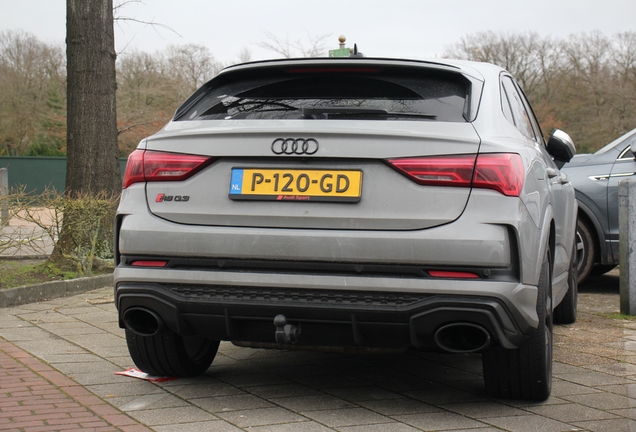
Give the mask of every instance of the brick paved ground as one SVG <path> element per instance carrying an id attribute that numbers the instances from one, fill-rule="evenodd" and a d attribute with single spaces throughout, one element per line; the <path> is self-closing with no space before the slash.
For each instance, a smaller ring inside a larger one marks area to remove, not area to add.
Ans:
<path id="1" fill-rule="evenodd" d="M 106 403 L 67 377 L 7 341 L 0 339 L 0 431 L 72 431 L 76 430 L 109 431 L 146 431 L 150 430 Z"/>

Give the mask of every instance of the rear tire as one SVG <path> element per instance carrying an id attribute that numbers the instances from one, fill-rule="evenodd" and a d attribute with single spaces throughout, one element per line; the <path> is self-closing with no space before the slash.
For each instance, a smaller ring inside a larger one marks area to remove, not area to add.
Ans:
<path id="1" fill-rule="evenodd" d="M 597 249 L 594 237 L 592 236 L 593 230 L 590 226 L 589 223 L 579 217 L 577 220 L 576 239 L 575 238 L 576 250 L 578 279 L 577 280 L 578 284 L 582 283 L 591 273 L 595 263 L 596 249 Z"/>
<path id="2" fill-rule="evenodd" d="M 566 294 L 562 301 L 554 310 L 554 323 L 559 324 L 571 324 L 576 322 L 577 314 L 578 292 L 577 258 L 576 257 L 576 244 L 575 244 L 569 269 L 568 280 L 568 289 Z"/>
<path id="3" fill-rule="evenodd" d="M 539 322 L 538 327 L 526 342 L 519 349 L 506 349 L 500 346 L 493 346 L 484 351 L 482 355 L 484 377 L 486 392 L 493 397 L 542 401 L 548 398 L 551 392 L 553 343 L 552 324 L 552 308 L 551 285 L 550 256 L 546 253 L 541 270 L 541 274 L 538 287 L 537 311 Z"/>
<path id="4" fill-rule="evenodd" d="M 189 377 L 202 374 L 209 368 L 217 352 L 220 342 L 197 336 L 190 336 L 182 337 L 174 333 L 161 334 L 153 336 L 140 336 L 126 329 L 126 338 L 128 347 L 132 360 L 139 369 L 151 375 L 175 377 Z"/>

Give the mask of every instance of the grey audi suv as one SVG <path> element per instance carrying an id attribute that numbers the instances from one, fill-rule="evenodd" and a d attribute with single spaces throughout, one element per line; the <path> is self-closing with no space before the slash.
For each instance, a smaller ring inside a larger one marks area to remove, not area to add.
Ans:
<path id="1" fill-rule="evenodd" d="M 557 129 L 546 143 L 530 105 L 512 75 L 492 64 L 455 61 L 423 61 L 358 57 L 259 61 L 228 67 L 188 98 L 162 130 L 143 140 L 128 159 L 116 222 L 115 301 L 132 360 L 141 370 L 158 375 L 193 376 L 207 371 L 222 340 L 244 347 L 283 349 L 394 350 L 430 350 L 454 353 L 482 353 L 486 393 L 496 397 L 542 400 L 550 396 L 553 322 L 570 323 L 576 319 L 576 281 L 575 232 L 577 209 L 573 186 L 559 168 L 575 153 L 570 137 Z"/>
<path id="2" fill-rule="evenodd" d="M 595 153 L 577 155 L 562 168 L 574 186 L 578 205 L 577 240 L 577 254 L 579 283 L 589 276 L 605 273 L 619 264 L 619 211 L 618 184 L 621 179 L 636 178 L 636 128 L 613 141 Z"/>

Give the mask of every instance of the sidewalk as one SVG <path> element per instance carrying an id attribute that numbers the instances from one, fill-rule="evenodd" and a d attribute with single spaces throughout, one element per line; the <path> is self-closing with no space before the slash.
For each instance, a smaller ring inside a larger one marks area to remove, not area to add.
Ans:
<path id="1" fill-rule="evenodd" d="M 5 226 L 0 226 L 0 235 L 6 238 L 14 239 L 13 246 L 4 250 L 0 251 L 0 255 L 4 257 L 22 258 L 31 257 L 48 257 L 52 252 L 54 247 L 53 240 L 47 231 L 41 227 L 53 227 L 55 218 L 54 210 L 45 208 L 36 208 L 32 210 L 32 217 L 39 222 L 40 226 L 36 223 L 32 222 L 27 222 L 19 217 L 12 217 Z"/>
<path id="2" fill-rule="evenodd" d="M 490 399 L 484 394 L 480 355 L 443 355 L 431 353 L 412 353 L 379 356 L 291 352 L 238 348 L 223 342 L 211 368 L 201 377 L 157 383 L 113 375 L 132 366 L 122 331 L 118 326 L 110 286 L 80 295 L 1 309 L 0 323 L 0 430 L 154 430 L 160 432 L 208 431 L 295 432 L 354 432 L 465 431 L 477 432 L 610 431 L 636 431 L 636 321 L 609 318 L 619 307 L 618 275 L 605 276 L 581 288 L 578 322 L 570 326 L 555 326 L 553 395 L 544 403 Z"/>

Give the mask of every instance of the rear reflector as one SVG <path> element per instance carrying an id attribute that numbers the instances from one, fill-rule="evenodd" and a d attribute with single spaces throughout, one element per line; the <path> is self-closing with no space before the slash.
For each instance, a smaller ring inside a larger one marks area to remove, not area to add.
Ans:
<path id="1" fill-rule="evenodd" d="M 132 266 L 147 267 L 164 267 L 167 265 L 168 261 L 152 260 L 135 260 L 137 261 L 133 261 L 129 264 Z"/>
<path id="2" fill-rule="evenodd" d="M 458 155 L 424 157 L 414 158 L 394 159 L 386 160 L 390 165 L 415 182 L 422 185 L 438 186 L 471 187 L 493 189 L 507 196 L 519 196 L 524 182 L 523 164 L 520 155 L 512 153 L 500 153 L 502 154 Z"/>
<path id="3" fill-rule="evenodd" d="M 164 181 L 179 181 L 187 179 L 214 161 L 214 158 L 203 156 L 173 153 L 149 151 L 138 149 L 129 155 L 124 175 L 123 184 L 124 189 L 133 184 L 139 182 Z"/>
<path id="4" fill-rule="evenodd" d="M 477 274 L 469 272 L 447 271 L 443 271 L 431 270 L 428 272 L 431 277 L 440 278 L 468 279 L 476 279 L 480 277 Z"/>

